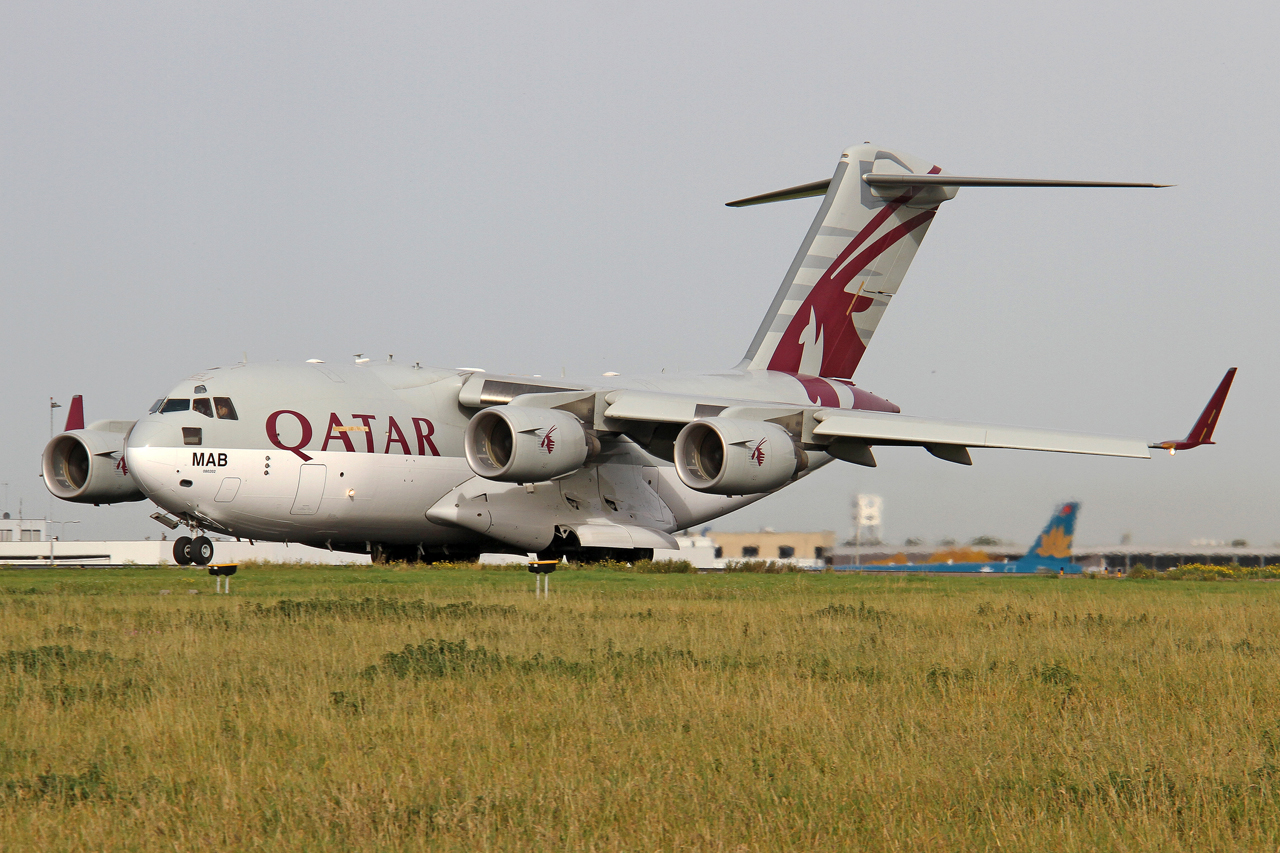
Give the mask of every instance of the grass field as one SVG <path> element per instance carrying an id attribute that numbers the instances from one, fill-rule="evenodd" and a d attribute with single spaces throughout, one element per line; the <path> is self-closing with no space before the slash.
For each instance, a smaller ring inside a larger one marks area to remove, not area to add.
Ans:
<path id="1" fill-rule="evenodd" d="M 1169 582 L 1041 578 L 939 578 L 842 575 L 639 575 L 602 570 L 555 573 L 550 601 L 534 600 L 532 575 L 508 570 L 256 567 L 234 576 L 231 595 L 213 596 L 214 578 L 191 569 L 0 570 L 0 848 L 7 850 L 838 850 L 1196 850 L 1275 849 L 1280 841 L 1280 585 L 1263 582 Z"/>

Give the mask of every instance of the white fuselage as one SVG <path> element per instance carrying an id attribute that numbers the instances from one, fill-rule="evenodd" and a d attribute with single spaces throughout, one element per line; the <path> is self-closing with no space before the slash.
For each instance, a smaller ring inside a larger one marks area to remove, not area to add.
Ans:
<path id="1" fill-rule="evenodd" d="M 350 549 L 375 541 L 433 548 L 495 537 L 508 543 L 524 541 L 518 532 L 506 536 L 498 525 L 484 531 L 428 518 L 426 512 L 453 492 L 495 508 L 505 500 L 524 513 L 530 508 L 564 522 L 603 519 L 670 532 L 702 523 L 760 499 L 762 494 L 729 497 L 701 493 L 684 486 L 671 466 L 624 435 L 602 435 L 600 455 L 578 472 L 545 484 L 503 484 L 476 477 L 463 454 L 463 434 L 474 408 L 460 403 L 460 393 L 474 376 L 554 388 L 624 388 L 802 405 L 820 402 L 850 408 L 872 396 L 824 379 L 818 391 L 792 376 L 761 371 L 728 371 L 716 374 L 608 379 L 608 386 L 392 365 L 246 364 L 201 372 L 173 388 L 161 408 L 136 421 L 124 449 L 127 469 L 147 497 L 168 512 L 208 528 L 245 538 L 292 541 Z M 221 409 L 208 413 L 217 400 L 230 401 L 235 420 Z M 829 460 L 819 453 L 809 471 Z"/>

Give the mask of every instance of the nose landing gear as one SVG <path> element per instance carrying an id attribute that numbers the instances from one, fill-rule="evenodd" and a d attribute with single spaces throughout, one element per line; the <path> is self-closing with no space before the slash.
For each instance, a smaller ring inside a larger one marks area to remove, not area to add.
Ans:
<path id="1" fill-rule="evenodd" d="M 205 566 L 211 562 L 214 552 L 214 547 L 212 542 L 208 537 L 201 535 L 193 538 L 186 536 L 182 536 L 175 540 L 173 550 L 174 561 L 181 566 L 196 565 Z"/>

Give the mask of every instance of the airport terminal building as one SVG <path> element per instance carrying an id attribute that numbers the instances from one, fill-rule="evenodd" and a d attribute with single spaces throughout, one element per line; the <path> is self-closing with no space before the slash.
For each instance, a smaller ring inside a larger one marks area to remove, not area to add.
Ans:
<path id="1" fill-rule="evenodd" d="M 1094 546 L 1074 549 L 1073 562 L 1090 569 L 1126 572 L 1130 568 L 1141 565 L 1146 568 L 1161 571 L 1189 564 L 1215 565 L 1219 566 L 1238 565 L 1251 568 L 1280 564 L 1280 546 L 1261 548 L 1218 546 L 1161 547 L 1157 546 Z"/>
<path id="2" fill-rule="evenodd" d="M 1190 564 L 1227 566 L 1260 567 L 1280 564 L 1280 546 L 1261 548 L 1222 546 L 1137 546 L 1127 545 L 1082 547 L 1073 549 L 1072 561 L 1088 570 L 1102 572 L 1125 573 L 1131 568 L 1139 566 L 1160 571 Z M 872 568 L 874 563 L 891 561 L 897 558 L 897 562 L 926 563 L 935 551 L 922 549 L 893 549 L 880 545 L 856 549 L 850 546 L 839 546 L 828 558 L 829 564 L 840 565 L 862 564 Z M 979 548 L 994 562 L 1018 560 L 1026 552 L 1026 547 L 995 546 Z"/>

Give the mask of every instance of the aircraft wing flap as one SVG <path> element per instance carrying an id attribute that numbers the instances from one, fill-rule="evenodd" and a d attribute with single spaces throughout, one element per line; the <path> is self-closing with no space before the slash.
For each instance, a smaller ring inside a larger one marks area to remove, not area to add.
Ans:
<path id="1" fill-rule="evenodd" d="M 642 392 L 630 392 L 607 395 L 606 400 L 609 404 L 604 413 L 606 418 L 625 420 L 654 421 L 677 423 L 683 423 L 696 419 L 695 411 L 696 401 L 690 398 Z"/>
<path id="2" fill-rule="evenodd" d="M 815 436 L 844 437 L 861 439 L 869 443 L 886 442 L 915 445 L 937 444 L 1086 454 L 1140 458 L 1151 458 L 1146 442 L 1134 439 L 1031 428 L 974 424 L 912 417 L 892 414 L 837 410 L 823 410 L 814 414 L 818 422 L 813 431 Z"/>
<path id="3" fill-rule="evenodd" d="M 815 413 L 815 418 L 821 422 L 813 430 L 815 435 L 838 437 L 854 437 L 872 441 L 878 440 L 915 444 L 933 443 L 972 446 L 985 446 L 986 430 L 983 426 L 911 417 L 884 416 L 878 413 L 869 413 L 823 410 Z"/>
<path id="4" fill-rule="evenodd" d="M 679 543 L 669 534 L 656 529 L 637 525 L 621 525 L 602 520 L 590 520 L 580 523 L 571 522 L 564 525 L 573 529 L 583 547 L 639 548 L 661 550 L 679 550 Z"/>

